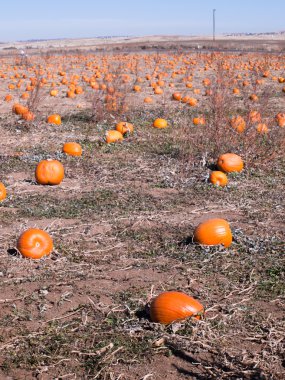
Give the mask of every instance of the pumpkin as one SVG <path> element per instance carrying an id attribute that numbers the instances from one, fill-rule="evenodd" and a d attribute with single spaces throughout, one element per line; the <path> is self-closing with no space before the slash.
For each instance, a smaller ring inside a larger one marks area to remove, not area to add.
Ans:
<path id="1" fill-rule="evenodd" d="M 2 201 L 6 198 L 7 194 L 5 185 L 4 184 L 0 182 L 0 201 Z"/>
<path id="2" fill-rule="evenodd" d="M 198 225 L 195 229 L 193 237 L 193 241 L 198 243 L 202 245 L 218 245 L 222 244 L 225 247 L 229 247 L 232 242 L 232 235 L 230 227 L 228 222 L 224 219 L 214 218 L 215 219 L 210 219 L 203 222 Z"/>
<path id="3" fill-rule="evenodd" d="M 58 95 L 58 90 L 54 89 L 53 88 L 50 92 L 50 96 L 53 96 L 54 97 Z"/>
<path id="4" fill-rule="evenodd" d="M 124 140 L 123 139 L 123 137 L 122 133 L 116 130 L 110 130 L 106 132 L 106 142 L 109 143 L 113 143 Z"/>
<path id="5" fill-rule="evenodd" d="M 157 323 L 168 324 L 178 320 L 182 320 L 189 317 L 193 317 L 199 320 L 204 312 L 204 308 L 202 304 L 195 299 L 188 295 L 184 293 L 176 291 L 168 291 L 162 293 L 153 299 L 150 305 L 150 316 L 152 321 Z"/>
<path id="6" fill-rule="evenodd" d="M 172 95 L 172 98 L 177 101 L 180 101 L 182 99 L 182 95 L 178 92 L 174 92 Z"/>
<path id="7" fill-rule="evenodd" d="M 254 102 L 257 102 L 259 99 L 257 95 L 255 94 L 251 94 L 249 97 L 250 100 Z"/>
<path id="8" fill-rule="evenodd" d="M 46 185 L 56 185 L 60 184 L 64 177 L 64 168 L 62 164 L 58 161 L 56 160 L 47 159 L 49 160 L 43 160 L 39 162 L 36 168 L 35 175 L 36 180 L 39 184 Z"/>
<path id="9" fill-rule="evenodd" d="M 81 145 L 75 142 L 68 142 L 63 145 L 62 151 L 67 154 L 73 156 L 81 156 L 82 154 L 82 149 Z"/>
<path id="10" fill-rule="evenodd" d="M 151 97 L 145 97 L 144 99 L 144 103 L 152 103 L 153 101 Z"/>
<path id="11" fill-rule="evenodd" d="M 223 187 L 227 185 L 228 181 L 227 175 L 223 172 L 219 171 L 212 171 L 209 177 L 209 182 L 217 186 L 219 186 Z"/>
<path id="12" fill-rule="evenodd" d="M 134 128 L 133 124 L 126 122 L 118 122 L 116 126 L 116 130 L 118 131 L 123 135 L 127 134 L 128 133 L 133 133 L 134 129 Z"/>
<path id="13" fill-rule="evenodd" d="M 14 103 L 12 110 L 15 114 L 19 115 L 23 115 L 21 114 L 28 112 L 28 108 L 18 103 L 16 103 L 15 105 Z"/>
<path id="14" fill-rule="evenodd" d="M 61 123 L 61 116 L 57 114 L 53 114 L 49 116 L 48 115 L 47 122 L 50 124 L 60 125 Z"/>
<path id="15" fill-rule="evenodd" d="M 39 259 L 50 254 L 53 249 L 53 241 L 49 234 L 41 229 L 31 228 L 22 233 L 18 239 L 17 244 L 17 248 L 20 253 L 25 257 L 33 259 Z"/>
<path id="16" fill-rule="evenodd" d="M 21 117 L 23 119 L 27 121 L 33 121 L 35 118 L 35 116 L 33 112 L 29 111 L 28 111 L 24 113 L 23 113 Z"/>
<path id="17" fill-rule="evenodd" d="M 188 104 L 192 107 L 197 105 L 197 101 L 198 103 L 197 99 L 190 97 L 192 98 L 189 98 Z"/>
<path id="18" fill-rule="evenodd" d="M 233 129 L 234 128 L 237 132 L 241 133 L 244 132 L 244 131 L 246 127 L 246 123 L 242 116 L 235 116 L 231 118 L 230 123 Z"/>
<path id="19" fill-rule="evenodd" d="M 153 123 L 153 127 L 161 129 L 166 128 L 168 125 L 167 120 L 166 120 L 162 118 L 159 118 L 155 119 Z"/>
<path id="20" fill-rule="evenodd" d="M 261 134 L 266 134 L 270 131 L 269 130 L 266 124 L 264 123 L 259 123 L 258 125 L 257 123 L 256 130 L 257 132 Z"/>
<path id="21" fill-rule="evenodd" d="M 251 112 L 250 110 L 249 117 L 249 121 L 252 123 L 256 123 L 261 122 L 261 115 L 258 111 L 254 110 L 252 110 Z"/>
<path id="22" fill-rule="evenodd" d="M 227 173 L 232 172 L 238 172 L 242 171 L 244 165 L 242 160 L 241 157 L 236 154 L 232 153 L 225 153 L 227 154 L 220 155 L 217 162 L 217 165 L 220 170 Z"/>

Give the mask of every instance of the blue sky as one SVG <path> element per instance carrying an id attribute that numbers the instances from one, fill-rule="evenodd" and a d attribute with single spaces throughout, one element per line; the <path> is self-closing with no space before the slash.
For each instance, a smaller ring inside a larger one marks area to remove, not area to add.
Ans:
<path id="1" fill-rule="evenodd" d="M 130 35 L 134 36 L 167 34 L 168 35 L 208 35 L 212 33 L 212 9 L 216 8 L 216 33 L 257 32 L 264 32 L 285 30 L 285 0 L 145 0 L 13 0 L 1 1 L 0 24 L 0 41 L 9 41 L 35 39 L 91 37 L 109 35 Z"/>

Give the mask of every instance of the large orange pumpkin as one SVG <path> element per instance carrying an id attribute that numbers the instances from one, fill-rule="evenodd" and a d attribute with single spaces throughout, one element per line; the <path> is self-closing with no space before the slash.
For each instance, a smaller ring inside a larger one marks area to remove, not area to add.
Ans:
<path id="1" fill-rule="evenodd" d="M 176 291 L 169 291 L 162 293 L 153 299 L 150 306 L 150 311 L 151 321 L 164 324 L 168 324 L 178 320 L 182 320 L 189 317 L 193 317 L 199 320 L 204 312 L 204 308 L 202 304 L 190 296 L 184 293 Z"/>
<path id="2" fill-rule="evenodd" d="M 64 177 L 64 168 L 62 164 L 58 161 L 56 160 L 43 160 L 37 165 L 35 173 L 36 180 L 39 184 L 46 185 L 56 185 L 60 184 Z"/>
<path id="3" fill-rule="evenodd" d="M 227 175 L 223 172 L 219 171 L 212 171 L 209 177 L 209 182 L 217 186 L 219 186 L 223 187 L 227 185 L 228 181 Z"/>
<path id="4" fill-rule="evenodd" d="M 166 128 L 168 125 L 167 120 L 166 120 L 162 118 L 157 118 L 159 119 L 155 119 L 153 123 L 153 127 L 161 129 Z"/>
<path id="5" fill-rule="evenodd" d="M 220 156 L 219 157 L 217 163 L 218 168 L 222 171 L 227 173 L 230 172 L 238 172 L 242 171 L 244 165 L 242 160 L 240 156 L 236 154 L 232 153 L 227 153 Z"/>
<path id="6" fill-rule="evenodd" d="M 48 115 L 47 122 L 50 124 L 60 125 L 61 123 L 61 116 L 57 114 L 53 114 L 49 116 Z"/>
<path id="7" fill-rule="evenodd" d="M 40 259 L 41 257 L 49 255 L 53 249 L 53 241 L 49 234 L 41 229 L 31 228 L 22 233 L 19 238 L 17 242 L 17 248 L 21 254 L 25 257 L 33 259 Z"/>
<path id="8" fill-rule="evenodd" d="M 81 145 L 75 142 L 68 142 L 63 145 L 62 151 L 67 154 L 73 156 L 81 156 L 82 154 L 82 149 Z"/>
<path id="9" fill-rule="evenodd" d="M 214 218 L 201 223 L 195 229 L 193 237 L 193 241 L 198 243 L 202 245 L 217 245 L 221 244 L 228 248 L 232 242 L 232 235 L 229 223 L 225 219 Z"/>
<path id="10" fill-rule="evenodd" d="M 5 185 L 4 184 L 0 182 L 0 201 L 2 201 L 6 198 L 7 194 Z"/>

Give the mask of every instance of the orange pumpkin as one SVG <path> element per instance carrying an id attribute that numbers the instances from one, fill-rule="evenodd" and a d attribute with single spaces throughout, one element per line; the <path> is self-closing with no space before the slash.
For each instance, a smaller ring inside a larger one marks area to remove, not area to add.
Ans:
<path id="1" fill-rule="evenodd" d="M 152 103 L 153 101 L 151 97 L 145 97 L 144 99 L 144 103 Z"/>
<path id="2" fill-rule="evenodd" d="M 22 119 L 26 120 L 27 121 L 33 121 L 35 118 L 35 116 L 33 112 L 29 111 L 26 112 L 21 115 Z"/>
<path id="3" fill-rule="evenodd" d="M 46 185 L 56 185 L 60 184 L 64 177 L 64 168 L 62 164 L 58 161 L 56 160 L 52 160 L 48 159 L 50 160 L 43 160 L 37 165 L 35 173 L 36 180 L 39 184 Z"/>
<path id="4" fill-rule="evenodd" d="M 172 95 L 172 98 L 177 101 L 180 101 L 182 99 L 182 95 L 178 92 L 174 92 Z"/>
<path id="5" fill-rule="evenodd" d="M 227 175 L 223 172 L 219 171 L 212 171 L 209 177 L 209 182 L 217 186 L 225 187 L 227 185 L 228 181 Z"/>
<path id="6" fill-rule="evenodd" d="M 250 110 L 249 116 L 249 120 L 252 124 L 253 123 L 261 122 L 261 115 L 258 111 L 254 110 L 252 110 L 251 112 Z"/>
<path id="7" fill-rule="evenodd" d="M 14 103 L 12 110 L 15 114 L 19 115 L 23 115 L 21 114 L 28 112 L 28 108 L 18 103 L 16 103 L 15 105 Z"/>
<path id="8" fill-rule="evenodd" d="M 123 137 L 122 133 L 116 130 L 110 130 L 106 132 L 106 142 L 109 143 L 113 143 L 124 140 L 123 139 Z"/>
<path id="9" fill-rule="evenodd" d="M 229 247 L 232 242 L 232 235 L 230 227 L 228 222 L 224 219 L 214 218 L 215 219 L 210 219 L 203 222 L 198 225 L 195 229 L 193 237 L 193 241 L 198 243 L 202 245 L 218 245 L 222 244 L 225 247 Z"/>
<path id="10" fill-rule="evenodd" d="M 128 122 L 118 122 L 116 126 L 116 130 L 123 134 L 124 135 L 128 133 L 133 133 L 134 129 L 134 128 L 133 124 L 132 124 Z"/>
<path id="11" fill-rule="evenodd" d="M 258 125 L 257 123 L 256 130 L 257 132 L 261 134 L 266 134 L 270 131 L 269 130 L 266 124 L 264 123 L 259 123 Z"/>
<path id="12" fill-rule="evenodd" d="M 167 120 L 166 120 L 162 118 L 157 118 L 159 119 L 155 119 L 153 123 L 153 127 L 161 129 L 166 128 L 168 125 Z"/>
<path id="13" fill-rule="evenodd" d="M 246 123 L 242 116 L 235 116 L 231 118 L 230 123 L 233 129 L 234 128 L 237 132 L 241 133 L 244 132 L 244 131 L 246 127 Z"/>
<path id="14" fill-rule="evenodd" d="M 218 168 L 222 171 L 227 173 L 232 172 L 238 172 L 242 171 L 244 165 L 243 164 L 241 157 L 236 154 L 232 153 L 227 153 L 220 156 L 219 157 L 217 163 Z"/>
<path id="15" fill-rule="evenodd" d="M 19 238 L 17 242 L 17 248 L 20 253 L 25 257 L 33 259 L 39 259 L 50 254 L 53 249 L 53 241 L 49 234 L 41 229 L 31 228 L 22 233 Z"/>
<path id="16" fill-rule="evenodd" d="M 7 194 L 5 185 L 4 184 L 0 182 L 0 201 L 2 201 L 6 198 Z"/>
<path id="17" fill-rule="evenodd" d="M 68 142 L 64 144 L 63 147 L 62 151 L 67 154 L 73 156 L 81 156 L 82 154 L 82 149 L 81 145 L 75 142 Z"/>
<path id="18" fill-rule="evenodd" d="M 152 321 L 157 323 L 168 324 L 178 320 L 182 320 L 189 317 L 193 317 L 199 320 L 204 312 L 204 308 L 202 304 L 195 299 L 188 295 L 184 293 L 176 291 L 168 291 L 162 293 L 153 299 L 150 306 L 150 316 Z"/>
<path id="19" fill-rule="evenodd" d="M 47 122 L 50 124 L 60 125 L 61 123 L 61 116 L 57 114 L 53 114 L 49 116 L 48 115 Z"/>
<path id="20" fill-rule="evenodd" d="M 54 89 L 53 88 L 50 92 L 50 96 L 53 96 L 54 97 L 58 95 L 58 90 Z"/>

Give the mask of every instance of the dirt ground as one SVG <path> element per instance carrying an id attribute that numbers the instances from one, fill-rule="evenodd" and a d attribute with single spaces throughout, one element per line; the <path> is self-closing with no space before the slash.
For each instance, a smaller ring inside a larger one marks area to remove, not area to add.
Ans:
<path id="1" fill-rule="evenodd" d="M 29 69 L 12 58 L 2 58 L 0 73 L 7 72 L 7 78 L 0 78 L 0 123 L 1 149 L 0 181 L 6 185 L 8 196 L 0 205 L 1 223 L 0 246 L 0 379 L 69 379 L 143 380 L 208 379 L 283 379 L 285 375 L 284 336 L 284 129 L 277 127 L 274 118 L 276 113 L 285 111 L 284 95 L 281 84 L 267 77 L 261 90 L 253 84 L 243 90 L 240 81 L 241 95 L 234 98 L 226 94 L 229 103 L 212 103 L 216 98 L 206 96 L 202 80 L 209 76 L 214 84 L 217 73 L 212 68 L 226 56 L 218 56 L 206 71 L 203 67 L 212 56 L 179 52 L 173 59 L 187 66 L 191 60 L 199 62 L 173 79 L 174 87 L 168 87 L 169 75 L 165 80 L 164 94 L 156 97 L 145 78 L 149 68 L 136 53 L 125 60 L 137 60 L 142 68 L 132 73 L 132 78 L 143 77 L 141 93 L 129 92 L 126 99 L 130 109 L 120 115 L 112 111 L 95 122 L 92 113 L 89 90 L 84 82 L 84 93 L 73 99 L 66 98 L 66 88 L 59 85 L 60 77 L 54 78 L 60 93 L 54 98 L 48 95 L 50 87 L 44 88 L 34 122 L 27 123 L 11 112 L 12 104 L 19 100 L 25 86 L 10 92 L 14 98 L 10 103 L 4 102 L 11 69 L 15 64 L 21 73 Z M 180 290 L 198 299 L 206 308 L 205 318 L 200 321 L 190 319 L 164 326 L 150 322 L 147 306 L 152 297 L 165 290 Z M 216 111 L 245 113 L 249 110 L 248 95 L 254 91 L 260 94 L 260 102 L 253 106 L 261 112 L 270 128 L 269 136 L 243 137 L 235 135 L 228 141 L 224 131 L 211 132 L 215 125 Z M 213 217 L 224 218 L 230 223 L 234 239 L 231 247 L 204 247 L 191 243 L 192 232 L 200 222 Z M 47 230 L 55 241 L 52 255 L 40 260 L 23 259 L 15 248 L 19 234 L 31 226 Z M 233 148 L 245 160 L 245 171 L 229 174 L 229 186 L 222 188 L 213 186 L 206 180 L 219 154 Z M 36 183 L 34 173 L 37 162 L 48 157 L 58 159 L 65 167 L 65 178 L 59 186 L 43 186 Z M 105 144 L 104 133 L 123 118 L 134 124 L 134 134 L 126 137 L 121 144 Z M 194 95 L 199 105 L 193 108 L 171 99 L 173 91 L 186 92 L 184 77 L 193 74 L 193 88 L 201 92 Z M 83 149 L 83 157 L 72 157 L 61 153 L 65 141 L 77 141 Z M 73 72 L 81 76 L 89 72 L 85 61 L 73 63 L 66 58 L 61 67 L 69 73 L 74 63 Z M 166 117 L 170 126 L 163 131 L 151 127 L 156 117 Z M 46 116 L 58 112 L 63 118 L 60 126 L 46 124 Z M 167 72 L 164 55 L 153 54 L 151 62 Z M 268 62 L 269 57 L 244 55 L 238 58 L 247 63 L 255 59 Z M 193 116 L 206 115 L 206 126 L 195 126 L 192 122 Z M 42 63 L 55 65 L 50 70 L 57 74 L 58 57 L 45 58 Z M 285 57 L 273 75 L 283 76 Z M 250 72 L 246 77 L 254 83 L 257 73 Z M 144 96 L 151 96 L 154 103 L 144 104 Z M 87 57 L 87 61 L 101 60 L 106 56 Z M 271 56 L 272 62 L 280 62 L 280 56 Z M 232 63 L 237 57 L 227 57 Z"/>

